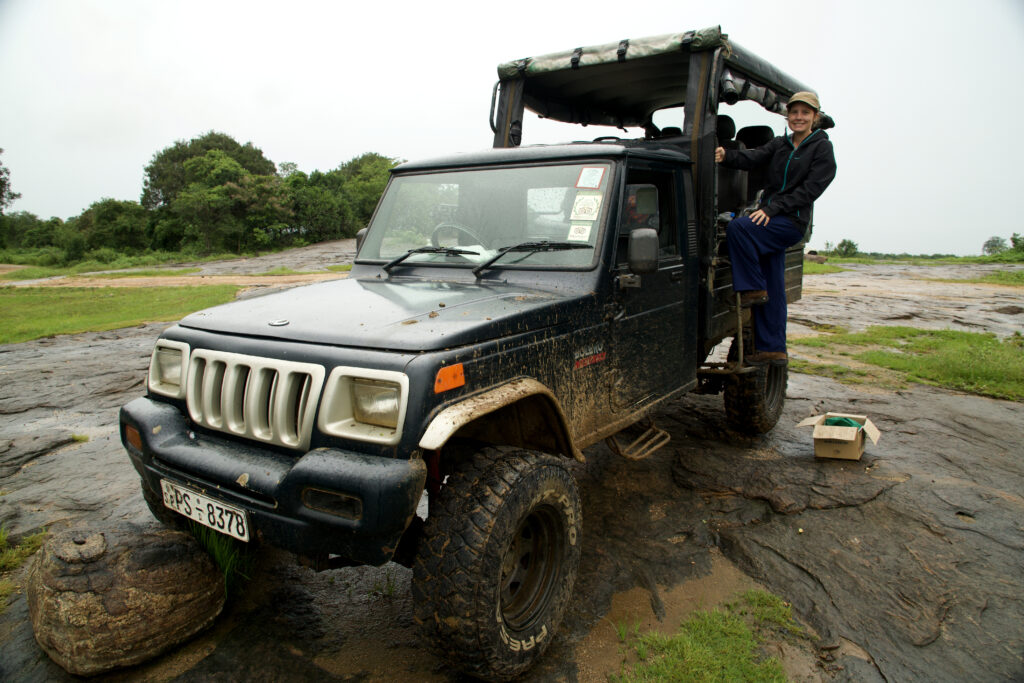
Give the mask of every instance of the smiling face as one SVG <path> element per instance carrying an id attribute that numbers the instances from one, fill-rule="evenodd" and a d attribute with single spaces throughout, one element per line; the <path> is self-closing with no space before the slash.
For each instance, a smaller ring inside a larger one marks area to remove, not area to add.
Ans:
<path id="1" fill-rule="evenodd" d="M 817 112 L 810 106 L 802 102 L 795 102 L 788 107 L 787 116 L 788 126 L 793 133 L 799 137 L 809 134 L 813 124 L 817 116 Z"/>

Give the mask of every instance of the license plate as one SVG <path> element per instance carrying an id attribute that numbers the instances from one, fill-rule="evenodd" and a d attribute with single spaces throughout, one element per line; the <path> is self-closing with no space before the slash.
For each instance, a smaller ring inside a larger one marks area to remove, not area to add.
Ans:
<path id="1" fill-rule="evenodd" d="M 242 541 L 249 541 L 249 531 L 247 517 L 244 510 L 178 485 L 166 480 L 161 480 L 164 506 L 198 523 Z"/>

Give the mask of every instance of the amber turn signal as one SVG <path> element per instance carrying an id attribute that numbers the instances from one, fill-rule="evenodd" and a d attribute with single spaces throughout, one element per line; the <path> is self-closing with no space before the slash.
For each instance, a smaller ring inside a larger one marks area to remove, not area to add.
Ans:
<path id="1" fill-rule="evenodd" d="M 125 425 L 125 437 L 128 443 L 135 448 L 141 451 L 142 447 L 141 437 L 139 431 L 133 426 L 129 425 Z"/>
<path id="2" fill-rule="evenodd" d="M 446 366 L 439 369 L 435 381 L 435 393 L 441 393 L 464 385 L 465 383 L 463 364 L 459 363 L 451 366 Z"/>

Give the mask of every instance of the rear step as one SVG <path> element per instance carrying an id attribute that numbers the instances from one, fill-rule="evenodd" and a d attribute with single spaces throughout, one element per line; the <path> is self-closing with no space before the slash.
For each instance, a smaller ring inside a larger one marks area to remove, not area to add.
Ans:
<path id="1" fill-rule="evenodd" d="M 631 460 L 640 460 L 647 457 L 667 444 L 671 438 L 669 434 L 655 425 L 651 419 L 646 430 L 631 443 L 623 447 L 617 440 L 615 434 L 604 439 L 607 445 L 615 454 Z"/>

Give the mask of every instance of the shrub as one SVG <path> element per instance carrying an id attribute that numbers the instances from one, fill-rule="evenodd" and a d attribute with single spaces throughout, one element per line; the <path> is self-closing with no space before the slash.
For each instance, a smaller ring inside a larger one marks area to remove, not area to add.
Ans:
<path id="1" fill-rule="evenodd" d="M 855 256 L 858 252 L 858 245 L 854 242 L 848 239 L 843 239 L 836 247 L 834 253 L 839 256 L 848 257 Z"/>

